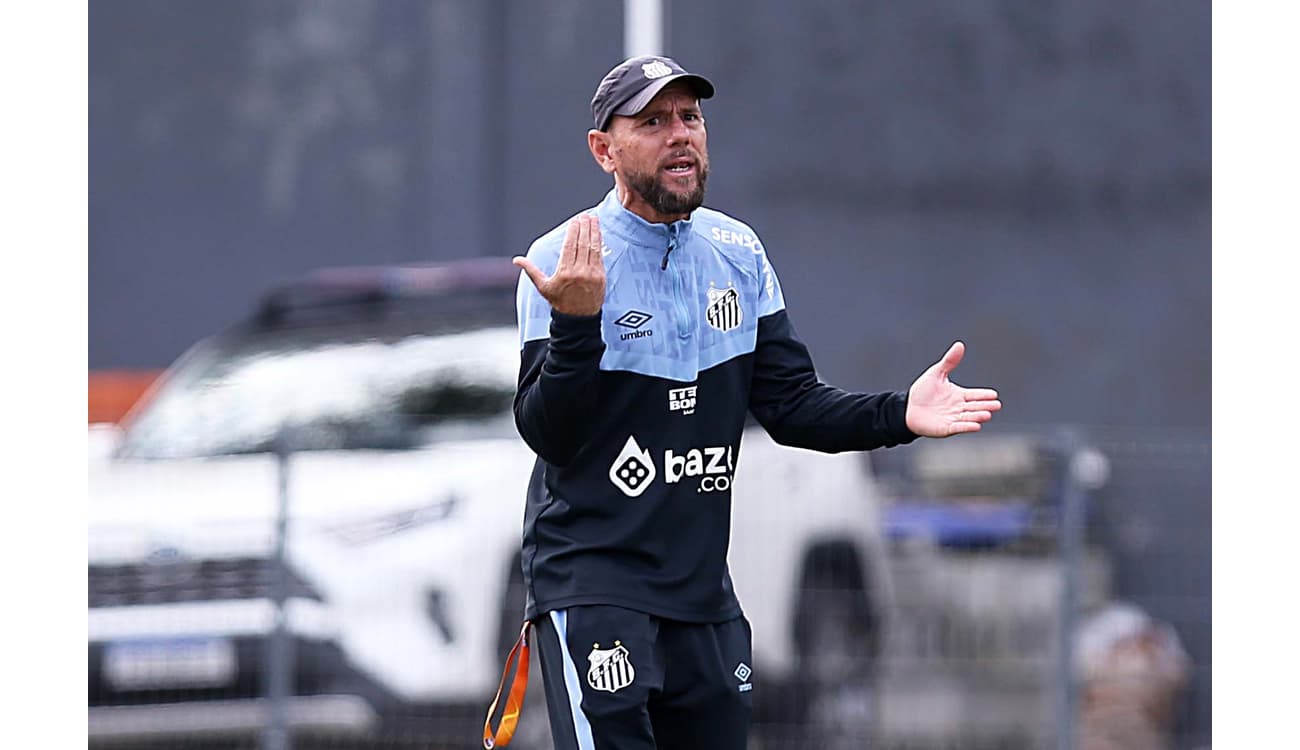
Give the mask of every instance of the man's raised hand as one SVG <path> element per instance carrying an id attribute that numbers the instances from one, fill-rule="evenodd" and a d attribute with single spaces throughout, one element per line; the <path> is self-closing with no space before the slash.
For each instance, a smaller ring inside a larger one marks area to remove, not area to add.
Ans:
<path id="1" fill-rule="evenodd" d="M 931 366 L 914 381 L 909 390 L 906 418 L 907 427 L 915 434 L 926 437 L 941 438 L 957 434 L 979 431 L 983 423 L 988 422 L 1002 406 L 995 390 L 984 388 L 965 388 L 952 383 L 948 377 L 964 357 L 964 344 L 959 341 L 954 343 L 941 359 Z"/>
<path id="2" fill-rule="evenodd" d="M 539 292 L 555 310 L 565 314 L 590 316 L 599 313 L 604 301 L 606 280 L 602 252 L 602 242 L 598 219 L 594 214 L 582 213 L 569 222 L 557 266 L 553 275 L 548 277 L 532 262 L 521 256 L 513 257 L 512 262 L 526 273 Z"/>

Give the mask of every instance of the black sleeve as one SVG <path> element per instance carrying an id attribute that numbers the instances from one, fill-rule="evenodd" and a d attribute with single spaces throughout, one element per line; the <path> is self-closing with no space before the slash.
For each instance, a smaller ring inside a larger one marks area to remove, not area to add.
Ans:
<path id="1" fill-rule="evenodd" d="M 888 447 L 912 442 L 917 436 L 905 426 L 907 392 L 853 393 L 819 382 L 807 347 L 799 340 L 785 310 L 780 310 L 759 320 L 749 407 L 752 414 L 777 443 L 830 453 Z"/>
<path id="2" fill-rule="evenodd" d="M 522 349 L 519 382 L 514 401 L 514 416 L 519 433 L 536 454 L 549 463 L 559 466 L 567 465 L 588 441 L 599 410 L 596 401 L 599 364 L 605 348 L 600 332 L 601 315 L 573 316 L 551 311 L 550 338 L 527 342 Z"/>

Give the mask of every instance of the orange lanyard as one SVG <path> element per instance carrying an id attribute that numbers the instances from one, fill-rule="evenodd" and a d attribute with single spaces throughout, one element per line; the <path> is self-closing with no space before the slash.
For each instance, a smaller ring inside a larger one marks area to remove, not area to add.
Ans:
<path id="1" fill-rule="evenodd" d="M 523 625 L 518 639 L 507 656 L 500 684 L 485 719 L 483 739 L 483 747 L 489 750 L 495 747 L 506 747 L 511 740 L 517 725 L 527 687 L 529 668 L 529 652 L 528 633 L 531 623 L 526 621 Z M 496 733 L 491 730 L 491 721 L 511 670 L 512 660 L 516 664 L 514 677 Z"/>

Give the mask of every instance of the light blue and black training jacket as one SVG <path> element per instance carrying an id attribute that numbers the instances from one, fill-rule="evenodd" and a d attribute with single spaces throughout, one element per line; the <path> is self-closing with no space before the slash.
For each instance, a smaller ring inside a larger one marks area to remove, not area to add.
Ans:
<path id="1" fill-rule="evenodd" d="M 576 605 L 607 604 L 688 622 L 722 622 L 741 614 L 727 567 L 732 481 L 747 411 L 780 443 L 826 452 L 869 449 L 908 443 L 916 437 L 905 425 L 906 392 L 851 393 L 819 382 L 809 354 L 787 316 L 779 281 L 755 232 L 742 222 L 705 207 L 670 225 L 648 223 L 623 207 L 612 190 L 593 211 L 599 218 L 607 280 L 603 311 L 590 317 L 555 312 L 522 273 L 516 299 L 523 357 L 513 411 L 520 434 L 538 456 L 528 491 L 522 542 L 522 565 L 528 592 L 526 618 Z M 547 276 L 555 272 L 568 221 L 534 241 L 527 255 Z"/>

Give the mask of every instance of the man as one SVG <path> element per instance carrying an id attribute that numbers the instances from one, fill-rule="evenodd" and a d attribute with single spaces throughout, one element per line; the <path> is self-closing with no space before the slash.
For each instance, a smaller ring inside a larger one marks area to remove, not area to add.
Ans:
<path id="1" fill-rule="evenodd" d="M 1001 407 L 994 390 L 957 387 L 946 377 L 964 355 L 959 341 L 904 392 L 850 393 L 821 383 L 787 315 L 779 283 L 756 232 L 740 221 L 701 206 L 709 173 L 706 126 L 699 102 L 714 95 L 714 86 L 665 56 L 645 56 L 624 61 L 603 77 L 591 102 L 594 127 L 587 134 L 590 153 L 615 184 L 602 202 L 539 238 L 516 264 L 523 270 L 517 296 L 523 358 L 514 410 L 519 431 L 538 456 L 528 493 L 522 559 L 528 594 L 526 618 L 534 624 L 556 749 L 745 748 L 752 693 L 736 690 L 735 664 L 751 664 L 749 627 L 733 591 L 726 563 L 730 518 L 730 480 L 747 411 L 780 443 L 828 452 L 870 449 L 977 430 Z M 674 408 L 688 393 L 692 408 Z"/>

